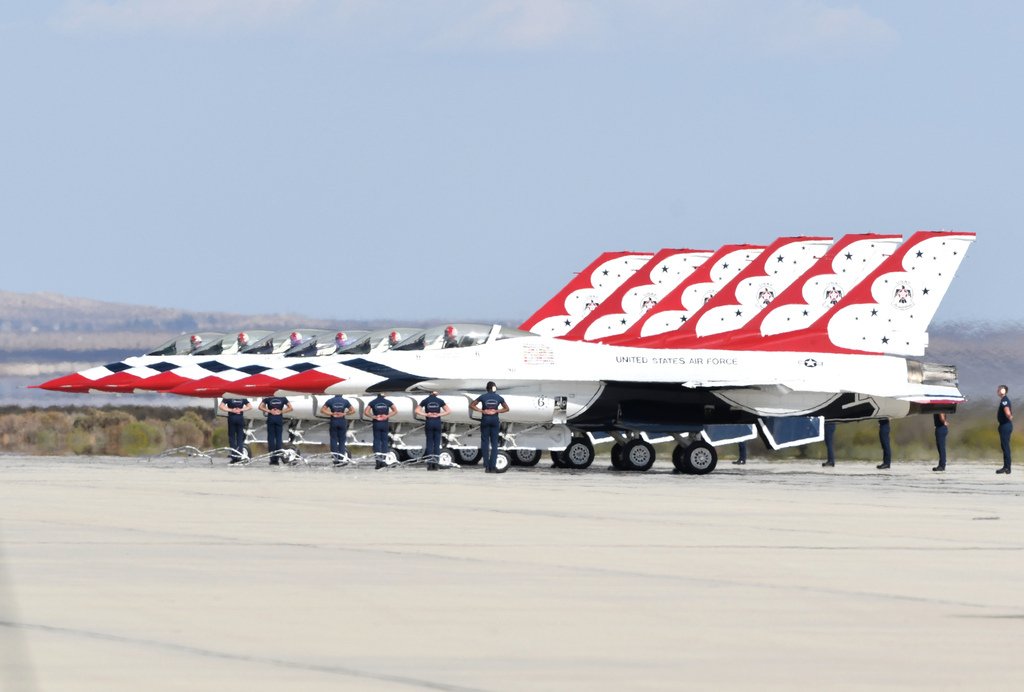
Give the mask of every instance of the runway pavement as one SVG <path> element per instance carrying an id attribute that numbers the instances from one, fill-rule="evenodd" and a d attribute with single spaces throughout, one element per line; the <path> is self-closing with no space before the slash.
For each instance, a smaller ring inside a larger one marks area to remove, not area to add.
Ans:
<path id="1" fill-rule="evenodd" d="M 725 463 L 709 477 L 680 476 L 660 462 L 650 474 L 518 468 L 499 476 L 475 468 L 430 473 L 422 469 L 235 468 L 198 461 L 0 457 L 0 674 L 5 690 L 561 690 L 1022 689 L 1024 660 L 1018 653 L 1024 630 L 1024 467 L 1010 477 L 994 475 L 995 464 L 955 464 L 944 475 L 930 472 L 931 462 L 898 462 L 886 473 L 867 463 L 843 463 L 831 471 L 815 463 L 751 461 L 744 468 Z"/>

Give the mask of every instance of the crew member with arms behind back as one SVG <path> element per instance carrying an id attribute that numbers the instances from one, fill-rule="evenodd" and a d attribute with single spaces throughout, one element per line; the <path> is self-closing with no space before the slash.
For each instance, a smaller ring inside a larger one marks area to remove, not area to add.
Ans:
<path id="1" fill-rule="evenodd" d="M 422 400 L 416 408 L 415 413 L 425 418 L 424 428 L 425 436 L 424 457 L 427 462 L 427 470 L 436 470 L 441 447 L 442 429 L 442 417 L 450 414 L 450 409 L 444 400 L 439 397 L 437 391 L 432 391 L 430 395 Z"/>
<path id="2" fill-rule="evenodd" d="M 997 414 L 998 429 L 1000 438 L 1000 443 L 1003 456 L 1003 465 L 996 473 L 1011 474 L 1011 435 L 1013 430 L 1012 415 L 1012 405 L 1008 397 L 1008 385 L 998 385 L 997 394 L 1000 398 Z"/>
<path id="3" fill-rule="evenodd" d="M 267 441 L 268 451 L 271 452 L 270 465 L 279 465 L 281 458 L 280 451 L 283 447 L 283 437 L 284 415 L 290 412 L 294 409 L 286 397 L 273 396 L 263 399 L 259 406 L 259 410 L 266 414 Z"/>
<path id="4" fill-rule="evenodd" d="M 329 430 L 330 444 L 333 464 L 337 466 L 342 465 L 347 459 L 347 441 L 348 421 L 347 416 L 355 412 L 355 408 L 350 401 L 337 394 L 326 401 L 320 410 L 321 414 L 330 416 Z"/>
<path id="5" fill-rule="evenodd" d="M 389 451 L 389 419 L 398 412 L 393 402 L 386 398 L 383 393 L 379 393 L 364 409 L 364 415 L 372 418 L 373 440 L 373 447 L 376 459 L 375 467 L 379 469 L 387 466 L 387 455 Z"/>
<path id="6" fill-rule="evenodd" d="M 486 473 L 496 473 L 496 462 L 499 443 L 500 421 L 499 414 L 508 412 L 509 408 L 503 398 L 496 391 L 496 384 L 492 381 L 487 383 L 485 393 L 478 397 L 470 404 L 470 408 L 475 411 L 481 413 L 480 435 L 481 441 L 481 451 Z"/>
<path id="7" fill-rule="evenodd" d="M 252 406 L 248 399 L 242 398 L 223 398 L 218 409 L 227 413 L 228 437 L 228 445 L 234 452 L 231 456 L 229 463 L 234 464 L 239 462 L 248 457 L 244 451 L 245 431 L 244 411 L 251 410 Z"/>

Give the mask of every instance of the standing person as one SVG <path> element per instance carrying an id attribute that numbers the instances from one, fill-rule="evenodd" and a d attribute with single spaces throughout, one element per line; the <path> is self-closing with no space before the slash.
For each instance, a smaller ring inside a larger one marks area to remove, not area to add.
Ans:
<path id="1" fill-rule="evenodd" d="M 740 441 L 738 444 L 738 458 L 732 464 L 744 465 L 746 463 L 747 455 L 747 446 L 746 441 Z"/>
<path id="2" fill-rule="evenodd" d="M 878 469 L 889 469 L 891 465 L 890 424 L 890 420 L 886 418 L 879 419 L 879 439 L 882 450 L 883 458 L 882 462 L 875 467 Z"/>
<path id="3" fill-rule="evenodd" d="M 234 450 L 229 463 L 234 464 L 240 462 L 247 456 L 244 451 L 245 431 L 244 411 L 251 410 L 252 406 L 248 399 L 242 398 L 225 398 L 219 405 L 219 409 L 227 413 L 228 435 L 228 446 Z"/>
<path id="4" fill-rule="evenodd" d="M 436 469 L 441 446 L 442 428 L 442 417 L 450 414 L 450 409 L 444 400 L 439 397 L 437 391 L 432 391 L 430 395 L 422 400 L 416 408 L 415 413 L 425 418 L 424 428 L 425 436 L 424 457 L 428 463 L 428 469 Z"/>
<path id="5" fill-rule="evenodd" d="M 283 437 L 284 415 L 290 412 L 294 409 L 286 397 L 275 396 L 264 398 L 259 406 L 259 410 L 266 414 L 267 442 L 269 452 L 271 452 L 270 465 L 280 465 L 280 451 L 283 447 Z"/>
<path id="6" fill-rule="evenodd" d="M 997 414 L 998 428 L 1003 459 L 1003 465 L 996 473 L 1011 474 L 1011 434 L 1013 430 L 1012 418 L 1012 405 L 1008 397 L 1008 386 L 1004 384 L 997 387 L 997 393 L 1000 398 Z"/>
<path id="7" fill-rule="evenodd" d="M 337 466 L 343 464 L 347 459 L 347 437 L 348 421 L 347 416 L 355 412 L 354 406 L 347 399 L 337 394 L 326 401 L 319 412 L 330 417 L 329 429 L 330 443 L 333 464 Z"/>
<path id="8" fill-rule="evenodd" d="M 824 440 L 826 447 L 827 457 L 826 461 L 822 463 L 823 467 L 835 467 L 834 436 L 837 424 L 833 421 L 825 421 L 824 426 Z"/>
<path id="9" fill-rule="evenodd" d="M 496 385 L 493 381 L 487 383 L 485 393 L 478 397 L 470 404 L 470 408 L 475 411 L 481 413 L 480 435 L 481 439 L 481 451 L 486 473 L 496 473 L 496 461 L 499 444 L 500 421 L 499 414 L 508 412 L 509 408 L 503 398 L 496 391 Z"/>
<path id="10" fill-rule="evenodd" d="M 389 448 L 389 419 L 398 412 L 393 402 L 384 397 L 384 393 L 380 393 L 364 408 L 364 415 L 372 418 L 373 440 L 373 447 L 376 459 L 376 468 L 380 469 L 388 465 L 386 459 Z"/>
<path id="11" fill-rule="evenodd" d="M 937 466 L 933 467 L 933 471 L 944 471 L 946 466 L 946 441 L 948 433 L 948 422 L 946 413 L 937 413 L 932 415 L 935 429 L 935 438 L 939 461 Z"/>

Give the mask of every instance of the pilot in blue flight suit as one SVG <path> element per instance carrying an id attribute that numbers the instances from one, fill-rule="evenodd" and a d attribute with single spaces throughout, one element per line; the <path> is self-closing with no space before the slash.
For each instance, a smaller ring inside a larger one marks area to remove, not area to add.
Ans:
<path id="1" fill-rule="evenodd" d="M 834 437 L 836 426 L 835 422 L 826 420 L 824 424 L 824 440 L 826 448 L 827 457 L 826 461 L 822 463 L 823 467 L 835 467 Z"/>
<path id="2" fill-rule="evenodd" d="M 1003 459 L 1003 465 L 996 473 L 1011 474 L 1011 435 L 1013 430 L 1012 417 L 1012 405 L 1008 397 L 1008 385 L 1000 385 L 997 389 L 997 393 L 1000 398 L 999 407 L 997 411 L 998 428 Z"/>
<path id="3" fill-rule="evenodd" d="M 246 455 L 244 450 L 245 430 L 244 412 L 250 410 L 252 407 L 248 399 L 242 398 L 223 399 L 219 405 L 219 409 L 227 413 L 228 433 L 228 446 L 235 451 L 229 462 L 233 464 L 242 461 Z"/>
<path id="4" fill-rule="evenodd" d="M 746 441 L 740 441 L 738 444 L 738 458 L 732 464 L 744 465 L 746 463 L 747 455 L 747 445 Z"/>
<path id="5" fill-rule="evenodd" d="M 496 462 L 499 445 L 499 439 L 500 423 L 499 414 L 508 412 L 509 408 L 503 398 L 496 391 L 496 386 L 494 382 L 488 382 L 486 386 L 487 391 L 470 404 L 471 409 L 481 413 L 480 435 L 481 441 L 481 451 L 486 473 L 496 473 Z"/>
<path id="6" fill-rule="evenodd" d="M 948 434 L 948 423 L 946 413 L 937 413 L 933 415 L 933 420 L 935 431 L 935 438 L 939 461 L 937 466 L 933 467 L 933 471 L 944 471 L 946 466 L 946 441 Z"/>
<path id="7" fill-rule="evenodd" d="M 259 406 L 259 410 L 266 414 L 267 443 L 268 451 L 272 453 L 269 463 L 271 465 L 280 465 L 280 452 L 283 447 L 283 435 L 284 415 L 291 412 L 293 408 L 286 397 L 275 397 L 264 398 Z"/>
<path id="8" fill-rule="evenodd" d="M 347 439 L 348 423 L 347 416 L 355 412 L 354 406 L 347 399 L 337 394 L 326 401 L 319 412 L 330 417 L 329 429 L 330 445 L 334 465 L 338 466 L 344 463 L 347 457 Z"/>
<path id="9" fill-rule="evenodd" d="M 891 467 L 890 421 L 887 417 L 879 420 L 879 439 L 883 455 L 883 459 L 881 463 L 875 467 L 878 469 L 887 469 Z"/>
<path id="10" fill-rule="evenodd" d="M 450 413 L 450 409 L 444 400 L 439 397 L 437 392 L 433 391 L 430 395 L 421 401 L 415 410 L 416 414 L 425 417 L 424 429 L 425 435 L 424 458 L 428 461 L 427 470 L 436 470 L 441 447 L 442 429 L 442 417 Z"/>
<path id="11" fill-rule="evenodd" d="M 397 409 L 393 402 L 383 396 L 382 392 L 365 407 L 364 414 L 372 418 L 373 440 L 373 447 L 376 458 L 376 468 L 379 469 L 387 466 L 386 456 L 389 450 L 389 418 L 397 413 Z"/>

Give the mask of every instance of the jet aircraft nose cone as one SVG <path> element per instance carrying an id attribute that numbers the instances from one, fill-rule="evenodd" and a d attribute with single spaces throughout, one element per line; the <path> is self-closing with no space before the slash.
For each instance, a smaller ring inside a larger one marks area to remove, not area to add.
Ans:
<path id="1" fill-rule="evenodd" d="M 97 386 L 95 382 L 84 377 L 78 373 L 68 375 L 56 378 L 35 386 L 35 387 L 47 390 L 54 391 L 78 393 L 86 393 Z"/>
<path id="2" fill-rule="evenodd" d="M 344 381 L 344 379 L 315 370 L 311 370 L 282 379 L 278 382 L 277 389 L 313 394 L 320 394 L 325 392 L 328 387 Z"/>

